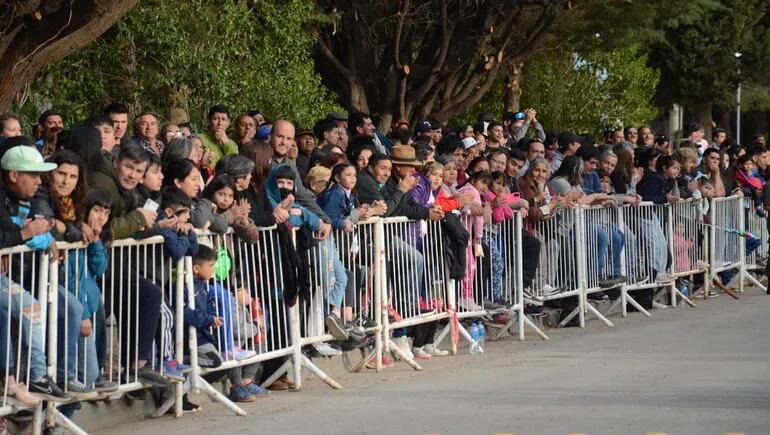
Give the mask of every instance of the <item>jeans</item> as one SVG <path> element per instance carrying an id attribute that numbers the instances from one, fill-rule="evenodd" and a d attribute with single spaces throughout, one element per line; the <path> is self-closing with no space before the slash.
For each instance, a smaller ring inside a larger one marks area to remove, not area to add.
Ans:
<path id="1" fill-rule="evenodd" d="M 98 373 L 98 364 L 95 346 L 94 332 L 88 337 L 80 337 L 80 330 L 83 309 L 74 294 L 68 291 L 62 285 L 58 287 L 57 351 L 57 380 L 61 382 L 73 380 L 76 376 L 76 371 L 84 376 L 78 378 L 86 384 L 93 383 Z M 87 367 L 88 374 L 83 370 Z"/>
<path id="2" fill-rule="evenodd" d="M 338 308 L 342 307 L 343 302 L 348 281 L 348 276 L 339 256 L 334 237 L 330 236 L 327 240 L 322 242 L 317 249 L 318 255 L 314 256 L 317 260 L 315 267 L 319 270 L 322 281 L 322 288 L 330 290 L 328 297 L 328 303 L 334 307 Z M 333 285 L 329 286 L 330 275 L 333 275 L 334 279 Z"/>
<path id="3" fill-rule="evenodd" d="M 607 251 L 611 246 L 612 264 L 612 275 L 621 275 L 621 259 L 625 238 L 622 232 L 612 224 L 606 229 L 598 225 L 589 223 L 588 228 L 589 238 L 591 233 L 597 244 L 597 250 L 596 263 L 594 270 L 598 270 L 599 277 L 603 275 L 605 266 L 607 259 Z M 610 246 L 609 238 L 611 234 L 612 240 L 612 245 Z"/>
<path id="4" fill-rule="evenodd" d="M 414 247 L 405 241 L 397 237 L 393 237 L 388 240 L 388 248 L 390 248 L 390 277 L 397 294 L 393 296 L 397 305 L 397 309 L 405 318 L 411 314 L 406 310 L 417 311 L 418 295 L 423 288 L 424 274 L 424 256 Z"/>
<path id="5" fill-rule="evenodd" d="M 38 306 L 41 310 L 46 308 L 40 306 L 31 294 L 12 281 L 5 275 L 0 275 L 0 366 L 4 368 L 13 369 L 14 365 L 10 333 L 8 329 L 9 313 L 13 323 L 18 325 L 21 314 L 21 338 L 22 346 L 28 346 L 30 361 L 30 381 L 41 381 L 46 375 L 46 360 L 42 338 L 42 331 L 39 315 L 31 316 L 27 313 L 22 313 L 23 310 Z"/>

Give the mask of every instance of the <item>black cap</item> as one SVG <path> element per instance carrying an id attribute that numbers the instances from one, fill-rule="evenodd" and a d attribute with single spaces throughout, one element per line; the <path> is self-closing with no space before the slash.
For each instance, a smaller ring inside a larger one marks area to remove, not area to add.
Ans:
<path id="1" fill-rule="evenodd" d="M 348 117 L 338 112 L 328 112 L 326 116 L 327 119 L 338 121 L 348 121 Z"/>
<path id="2" fill-rule="evenodd" d="M 480 112 L 478 116 L 478 121 L 487 122 L 492 122 L 495 120 L 494 119 L 493 115 L 489 112 Z"/>
<path id="3" fill-rule="evenodd" d="M 576 134 L 572 132 L 563 132 L 558 134 L 558 139 L 559 147 L 563 149 L 567 147 L 570 144 L 576 142 L 581 142 L 582 138 Z"/>

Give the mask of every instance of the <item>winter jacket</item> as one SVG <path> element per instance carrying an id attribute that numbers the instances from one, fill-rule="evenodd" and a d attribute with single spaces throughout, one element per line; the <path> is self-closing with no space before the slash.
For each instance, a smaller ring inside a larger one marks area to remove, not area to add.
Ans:
<path id="1" fill-rule="evenodd" d="M 355 189 L 356 197 L 361 204 L 372 204 L 374 201 L 383 200 L 381 192 L 383 185 L 379 185 L 374 178 L 367 167 L 357 173 L 357 179 Z"/>
<path id="2" fill-rule="evenodd" d="M 637 193 L 641 196 L 644 201 L 650 201 L 656 204 L 664 204 L 668 201 L 666 195 L 673 189 L 673 182 L 666 179 L 663 174 L 651 171 L 645 171 L 644 175 L 637 185 Z"/>
<path id="3" fill-rule="evenodd" d="M 190 222 L 195 228 L 207 230 L 217 234 L 223 234 L 227 232 L 229 226 L 226 215 L 216 214 L 213 210 L 213 205 L 211 201 L 207 199 L 201 198 L 199 199 L 193 199 L 193 203 L 190 215 Z"/>
<path id="4" fill-rule="evenodd" d="M 302 210 L 302 215 L 298 216 L 293 214 L 289 214 L 289 223 L 295 228 L 306 227 L 314 231 L 320 229 L 320 220 L 318 215 L 301 205 L 295 200 L 291 208 Z M 265 190 L 268 198 L 273 208 L 277 207 L 282 200 L 279 189 L 277 185 L 276 175 L 278 170 L 282 165 L 274 165 L 266 181 Z M 320 209 L 313 198 L 313 203 L 315 207 Z M 297 193 L 296 188 L 294 193 Z"/>
<path id="5" fill-rule="evenodd" d="M 197 341 L 198 346 L 205 344 L 216 344 L 209 327 L 213 324 L 215 315 L 209 311 L 209 288 L 214 284 L 205 280 L 193 279 L 193 286 L 195 309 L 190 308 L 187 288 L 184 292 L 184 302 L 183 319 L 185 326 L 192 326 L 196 328 Z M 188 328 L 184 328 L 186 333 Z"/>
<path id="6" fill-rule="evenodd" d="M 89 244 L 85 250 L 80 249 L 70 253 L 67 266 L 68 288 L 70 292 L 77 295 L 77 298 L 83 308 L 81 320 L 89 319 L 94 313 L 98 311 L 101 303 L 101 295 L 100 288 L 97 282 L 97 278 L 106 272 L 108 265 L 108 256 L 107 249 L 100 240 Z"/>
<path id="7" fill-rule="evenodd" d="M 345 226 L 345 220 L 349 219 L 352 213 L 355 211 L 355 205 L 353 197 L 346 192 L 339 184 L 334 184 L 319 194 L 317 201 L 319 205 L 331 221 L 332 227 L 336 230 L 344 230 Z M 353 219 L 350 220 L 355 223 Z"/>
<path id="8" fill-rule="evenodd" d="M 131 237 L 138 231 L 144 227 L 146 222 L 142 213 L 136 209 L 144 204 L 137 205 L 133 202 L 134 192 L 125 190 L 120 186 L 113 168 L 110 164 L 102 167 L 92 174 L 93 185 L 101 187 L 108 193 L 112 200 L 110 219 L 110 228 L 115 239 L 123 239 Z"/>
<path id="9" fill-rule="evenodd" d="M 387 205 L 387 212 L 386 216 L 401 216 L 416 220 L 427 220 L 429 217 L 429 209 L 418 204 L 410 194 L 406 194 L 398 189 L 398 180 L 395 175 L 392 175 L 385 184 L 381 193 Z"/>
<path id="10" fill-rule="evenodd" d="M 170 257 L 174 264 L 186 256 L 193 256 L 197 254 L 198 248 L 197 236 L 194 231 L 190 231 L 186 234 L 179 233 L 174 227 L 160 230 L 160 234 L 164 239 L 164 256 L 160 258 Z M 158 210 L 158 220 L 162 220 L 168 217 L 163 210 Z"/>

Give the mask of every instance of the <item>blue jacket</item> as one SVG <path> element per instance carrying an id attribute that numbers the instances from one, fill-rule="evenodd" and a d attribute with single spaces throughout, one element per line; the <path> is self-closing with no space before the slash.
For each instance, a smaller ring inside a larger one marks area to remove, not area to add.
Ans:
<path id="1" fill-rule="evenodd" d="M 581 177 L 583 181 L 582 188 L 585 194 L 603 193 L 607 193 L 602 186 L 598 175 L 595 171 Z"/>
<path id="2" fill-rule="evenodd" d="M 195 308 L 191 309 L 189 306 L 187 289 L 184 293 L 184 308 L 183 321 L 186 326 L 192 326 L 196 328 L 197 334 L 198 346 L 208 343 L 214 344 L 215 340 L 209 328 L 213 324 L 215 315 L 210 313 L 209 304 L 209 288 L 213 285 L 204 280 L 194 279 L 193 284 Z"/>
<path id="3" fill-rule="evenodd" d="M 644 175 L 637 185 L 636 188 L 636 192 L 641 196 L 644 201 L 650 201 L 656 204 L 665 204 L 667 201 L 666 195 L 672 190 L 672 183 L 664 177 L 661 173 L 650 171 L 645 171 Z"/>
<path id="4" fill-rule="evenodd" d="M 193 231 L 183 234 L 179 234 L 175 228 L 168 228 L 170 229 L 159 230 L 164 239 L 164 252 L 171 257 L 174 263 L 175 263 L 185 256 L 193 256 L 197 253 L 198 247 L 197 237 Z M 157 220 L 159 221 L 167 217 L 163 210 L 159 210 Z"/>
<path id="5" fill-rule="evenodd" d="M 302 211 L 302 215 L 300 216 L 290 214 L 289 221 L 292 227 L 296 228 L 305 227 L 309 228 L 314 231 L 320 229 L 320 219 L 317 215 L 299 204 L 296 200 L 296 193 L 292 209 L 298 209 Z M 282 165 L 277 165 L 272 167 L 271 171 L 266 181 L 265 188 L 268 198 L 274 209 L 281 201 L 281 197 L 277 182 L 276 175 L 278 170 Z"/>
<path id="6" fill-rule="evenodd" d="M 352 210 L 355 206 L 352 196 L 348 196 L 344 189 L 340 185 L 334 184 L 319 195 L 317 201 L 324 212 L 330 219 L 333 228 L 339 230 L 343 230 L 345 226 L 344 222 L 349 217 Z"/>
<path id="7" fill-rule="evenodd" d="M 108 257 L 107 250 L 100 240 L 88 245 L 86 249 L 75 250 L 75 254 L 68 255 L 68 288 L 71 293 L 75 294 L 77 289 L 77 298 L 83 308 L 82 315 L 82 320 L 88 319 L 98 310 L 101 303 L 101 299 L 100 288 L 95 280 L 106 272 L 108 264 Z"/>

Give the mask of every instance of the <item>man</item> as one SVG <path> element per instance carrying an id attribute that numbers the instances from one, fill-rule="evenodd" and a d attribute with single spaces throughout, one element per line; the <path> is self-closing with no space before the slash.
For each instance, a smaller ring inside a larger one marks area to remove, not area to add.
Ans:
<path id="1" fill-rule="evenodd" d="M 374 153 L 370 158 L 368 164 L 363 170 L 359 171 L 357 181 L 355 187 L 356 197 L 361 204 L 373 204 L 377 201 L 383 201 L 381 191 L 385 184 L 391 176 L 392 170 L 392 163 L 390 157 L 382 153 Z"/>
<path id="2" fill-rule="evenodd" d="M 429 121 L 432 127 L 431 133 L 434 146 L 438 144 L 442 140 L 443 136 L 442 125 L 440 121 L 434 118 L 430 118 Z"/>
<path id="3" fill-rule="evenodd" d="M 637 128 L 629 126 L 624 128 L 623 132 L 625 140 L 632 144 L 636 147 L 638 145 L 639 133 Z"/>
<path id="4" fill-rule="evenodd" d="M 123 348 L 123 363 L 134 365 L 130 371 L 132 377 L 136 368 L 139 381 L 156 387 L 166 387 L 170 385 L 168 380 L 152 369 L 151 361 L 155 350 L 153 346 L 160 318 L 160 308 L 163 297 L 162 290 L 151 281 L 143 277 L 146 271 L 121 267 L 104 280 L 112 281 L 113 288 L 123 288 L 128 292 L 121 300 L 105 301 L 105 306 L 116 306 L 121 312 L 122 318 L 138 319 L 137 330 L 133 331 L 123 328 L 121 341 Z M 120 154 L 109 164 L 96 168 L 92 176 L 93 184 L 104 189 L 112 200 L 110 216 L 110 229 L 115 239 L 129 238 L 139 231 L 153 226 L 157 217 L 157 212 L 135 205 L 136 188 L 142 180 L 149 163 L 148 151 L 138 144 L 130 144 L 121 148 Z M 128 258 L 111 258 L 115 265 Z"/>
<path id="5" fill-rule="evenodd" d="M 581 138 L 572 132 L 563 132 L 558 134 L 558 150 L 553 153 L 551 158 L 552 174 L 557 171 L 565 157 L 572 155 L 574 155 L 581 146 Z"/>
<path id="6" fill-rule="evenodd" d="M 176 124 L 167 124 L 162 127 L 160 137 L 165 144 L 171 143 L 170 142 L 175 139 L 179 139 L 183 138 L 183 136 L 178 125 Z"/>
<path id="7" fill-rule="evenodd" d="M 489 165 L 489 172 L 505 172 L 507 166 L 508 160 L 508 153 L 499 149 L 491 151 L 487 156 L 487 160 Z"/>
<path id="8" fill-rule="evenodd" d="M 615 129 L 612 133 L 611 140 L 612 138 L 612 143 L 613 145 L 618 144 L 625 140 L 625 135 L 623 130 L 619 129 Z"/>
<path id="9" fill-rule="evenodd" d="M 617 156 L 611 151 L 606 151 L 601 154 L 600 159 L 599 167 L 608 173 L 612 174 L 617 164 L 618 160 Z"/>
<path id="10" fill-rule="evenodd" d="M 526 140 L 524 148 L 525 157 L 525 161 L 518 173 L 519 177 L 523 176 L 529 168 L 529 163 L 536 158 L 541 158 L 545 159 L 545 146 L 543 142 L 539 139 L 530 139 Z"/>
<path id="11" fill-rule="evenodd" d="M 596 172 L 599 161 L 599 152 L 597 148 L 589 145 L 585 145 L 580 148 L 578 153 L 583 162 L 583 170 L 582 177 L 583 181 L 582 186 L 583 191 L 588 195 L 595 193 L 606 193 L 603 188 Z"/>
<path id="12" fill-rule="evenodd" d="M 289 166 L 293 171 L 295 175 L 295 183 L 296 199 L 301 205 L 317 215 L 322 221 L 317 237 L 322 240 L 326 239 L 331 231 L 331 227 L 329 218 L 321 209 L 315 201 L 315 197 L 310 191 L 305 188 L 296 166 L 289 160 L 286 157 L 290 147 L 294 143 L 295 135 L 295 129 L 293 124 L 287 120 L 277 120 L 273 126 L 268 141 L 273 149 L 274 153 L 272 161 L 273 166 L 285 164 Z"/>
<path id="13" fill-rule="evenodd" d="M 4 114 L 0 116 L 0 140 L 11 137 L 16 137 L 21 136 L 22 133 L 20 124 L 19 119 L 16 115 L 10 114 Z"/>
<path id="14" fill-rule="evenodd" d="M 693 144 L 697 152 L 699 161 L 703 157 L 705 148 L 709 145 L 704 139 L 705 132 L 703 128 L 700 124 L 696 123 L 690 123 L 685 131 L 685 139 Z"/>
<path id="15" fill-rule="evenodd" d="M 11 331 L 6 329 L 7 324 L 18 325 L 19 343 L 28 354 L 29 386 L 29 392 L 34 394 L 31 398 L 26 390 L 20 389 L 18 398 L 30 404 L 40 401 L 35 397 L 64 403 L 72 398 L 62 390 L 47 376 L 46 359 L 41 325 L 34 313 L 46 308 L 40 306 L 31 293 L 29 288 L 22 288 L 20 284 L 28 286 L 36 279 L 33 268 L 28 265 L 37 261 L 32 256 L 25 262 L 10 263 L 8 255 L 4 262 L 3 272 L 0 276 L 0 317 L 4 318 L 0 330 L 3 351 L 0 360 L 4 373 L 13 363 L 13 359 L 5 360 L 12 344 L 5 341 L 5 336 L 11 336 Z M 42 182 L 41 174 L 52 171 L 58 165 L 44 162 L 43 158 L 35 148 L 27 145 L 18 145 L 7 150 L 0 160 L 2 184 L 0 188 L 0 249 L 23 245 L 38 250 L 51 249 L 52 255 L 57 255 L 50 231 L 54 225 L 43 217 L 32 218 L 30 202 Z"/>
<path id="16" fill-rule="evenodd" d="M 641 144 L 644 146 L 650 147 L 654 145 L 655 141 L 655 136 L 650 127 L 646 126 L 641 126 L 638 130 L 639 136 L 641 140 Z"/>
<path id="17" fill-rule="evenodd" d="M 377 151 L 387 154 L 389 153 L 389 148 L 392 147 L 392 143 L 386 138 L 378 133 L 369 115 L 361 112 L 352 112 L 348 118 L 348 128 L 350 132 L 350 138 L 351 140 L 359 136 L 365 135 L 373 138 L 375 143 L 375 147 Z M 347 147 L 347 143 L 345 143 L 345 148 Z"/>
<path id="18" fill-rule="evenodd" d="M 536 115 L 537 113 L 535 109 L 530 108 L 522 112 L 517 112 L 514 117 L 510 125 L 509 130 L 511 133 L 511 139 L 508 144 L 508 148 L 514 148 L 513 145 L 522 139 L 526 137 L 528 131 L 530 126 L 534 126 L 536 133 L 536 138 L 541 142 L 546 139 L 546 135 L 542 126 L 536 119 Z"/>
<path id="19" fill-rule="evenodd" d="M 706 174 L 714 186 L 716 197 L 726 197 L 726 192 L 725 185 L 722 178 L 721 163 L 721 158 L 719 150 L 713 148 L 709 148 L 704 151 L 701 164 L 695 169 L 696 178 L 698 174 Z"/>
<path id="20" fill-rule="evenodd" d="M 727 133 L 725 129 L 719 128 L 714 128 L 712 132 L 712 141 L 709 146 L 712 148 L 716 148 L 721 150 L 722 146 L 725 142 L 727 138 Z"/>
<path id="21" fill-rule="evenodd" d="M 119 151 L 115 152 L 117 148 L 116 145 L 116 136 L 114 132 L 114 123 L 108 116 L 100 113 L 92 115 L 87 121 L 86 124 L 95 128 L 99 131 L 101 138 L 101 145 L 102 153 L 109 162 L 114 154 L 116 156 Z"/>
<path id="22" fill-rule="evenodd" d="M 298 129 L 295 138 L 298 150 L 298 155 L 296 161 L 296 165 L 302 179 L 303 180 L 309 169 L 310 158 L 315 147 L 315 139 L 310 129 Z"/>
<path id="23" fill-rule="evenodd" d="M 126 106 L 120 103 L 113 103 L 107 106 L 106 106 L 103 112 L 111 119 L 113 126 L 116 146 L 124 146 L 131 142 L 130 138 L 126 134 L 128 126 L 128 110 Z"/>
<path id="24" fill-rule="evenodd" d="M 417 124 L 416 131 L 416 141 L 423 141 L 429 144 L 433 148 L 435 149 L 436 145 L 434 141 L 433 128 L 432 124 L 428 120 L 424 120 Z"/>
<path id="25" fill-rule="evenodd" d="M 766 144 L 765 137 L 764 133 L 758 133 L 752 136 L 752 143 L 761 144 L 759 145 L 765 146 Z"/>
<path id="26" fill-rule="evenodd" d="M 497 122 L 491 122 L 488 127 L 488 132 L 489 134 L 487 140 L 486 149 L 487 153 L 491 152 L 498 149 L 503 151 L 507 154 L 510 150 L 505 141 L 503 125 Z"/>
<path id="27" fill-rule="evenodd" d="M 231 139 L 227 135 L 226 131 L 230 124 L 228 108 L 220 105 L 216 105 L 210 108 L 207 118 L 208 122 L 206 131 L 203 131 L 200 135 L 204 145 L 212 153 L 212 158 L 211 167 L 215 167 L 220 158 L 225 155 L 238 154 L 238 145 Z"/>
<path id="28" fill-rule="evenodd" d="M 325 118 L 317 121 L 313 127 L 313 132 L 318 140 L 317 148 L 322 148 L 328 145 L 338 146 L 340 141 L 340 131 L 335 121 L 330 119 Z"/>
<path id="29" fill-rule="evenodd" d="M 35 143 L 36 146 L 39 152 L 47 156 L 59 150 L 58 139 L 58 135 L 63 129 L 63 122 L 61 114 L 54 110 L 47 110 L 41 114 L 38 120 L 38 124 L 41 132 L 41 137 Z"/>
<path id="30" fill-rule="evenodd" d="M 152 153 L 160 157 L 165 146 L 163 142 L 157 139 L 159 129 L 158 116 L 152 112 L 143 112 L 134 119 L 134 134 L 133 143 L 140 146 L 147 151 Z"/>

